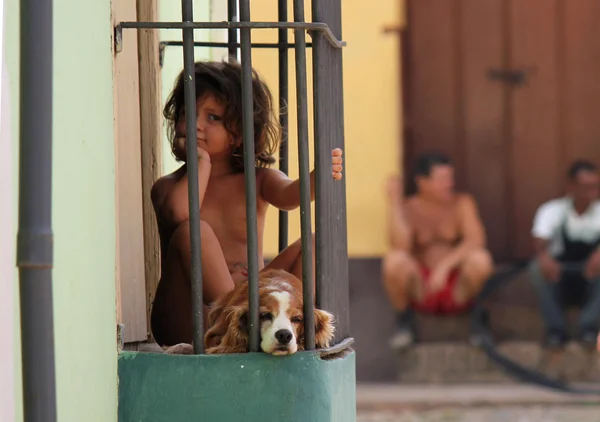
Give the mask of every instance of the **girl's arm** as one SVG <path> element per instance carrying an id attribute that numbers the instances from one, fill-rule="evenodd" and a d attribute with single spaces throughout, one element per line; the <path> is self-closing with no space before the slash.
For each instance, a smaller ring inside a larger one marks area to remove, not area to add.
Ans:
<path id="1" fill-rule="evenodd" d="M 261 195 L 264 200 L 277 208 L 285 211 L 289 211 L 295 209 L 300 205 L 300 179 L 292 180 L 281 171 L 274 169 L 265 169 L 263 179 L 261 185 Z M 342 150 L 337 148 L 332 151 L 332 177 L 336 180 L 342 179 Z M 310 199 L 312 202 L 315 198 L 315 171 L 310 172 Z"/>
<path id="2" fill-rule="evenodd" d="M 171 225 L 177 225 L 185 221 L 189 220 L 188 179 L 188 173 L 186 168 L 184 175 L 178 181 L 173 184 L 169 190 L 162 195 L 158 195 L 159 187 L 159 182 L 155 183 L 151 193 L 156 212 L 159 219 Z M 199 149 L 198 154 L 198 174 L 199 196 L 199 202 L 201 207 L 206 190 L 211 170 L 211 163 L 209 155 L 206 151 Z"/>

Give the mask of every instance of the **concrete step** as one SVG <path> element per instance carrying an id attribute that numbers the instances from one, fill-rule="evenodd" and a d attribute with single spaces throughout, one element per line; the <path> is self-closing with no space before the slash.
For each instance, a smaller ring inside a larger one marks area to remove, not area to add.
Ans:
<path id="1" fill-rule="evenodd" d="M 463 383 L 511 383 L 515 381 L 508 376 L 480 350 L 464 342 L 431 342 L 417 344 L 406 350 L 395 353 L 397 381 L 404 383 L 423 383 L 434 384 Z M 538 342 L 526 341 L 506 341 L 497 345 L 498 352 L 528 368 L 535 369 L 545 374 L 571 382 L 600 382 L 600 354 L 594 351 L 587 351 L 575 343 L 570 343 L 563 352 L 549 352 L 542 349 Z"/>
<path id="2" fill-rule="evenodd" d="M 396 329 L 396 316 L 385 294 L 381 281 L 381 263 L 379 259 L 352 259 L 349 264 L 350 284 L 350 305 L 352 334 L 355 339 L 357 380 L 367 382 L 393 382 L 396 377 L 397 358 L 387 344 Z M 525 271 L 493 294 L 488 301 L 491 331 L 494 339 L 499 343 L 510 342 L 539 342 L 543 340 L 544 332 L 534 289 Z M 470 333 L 468 315 L 452 316 L 418 315 L 417 320 L 419 341 L 425 344 L 434 344 L 440 342 L 467 342 Z M 480 356 L 476 353 L 462 355 L 471 361 L 464 364 L 468 367 L 482 365 Z M 571 310 L 567 315 L 571 327 L 575 333 L 578 313 Z M 533 347 L 531 353 L 522 358 L 536 362 L 537 353 Z M 488 373 L 482 376 L 495 380 L 499 379 L 497 374 L 492 376 Z M 454 370 L 453 380 L 460 381 L 457 377 L 461 373 Z M 412 362 L 420 362 L 410 356 L 404 357 Z M 411 370 L 407 370 L 405 377 L 411 375 Z M 415 375 L 417 381 L 424 378 Z M 418 373 L 423 373 L 423 369 L 415 370 Z"/>
<path id="3" fill-rule="evenodd" d="M 484 383 L 465 385 L 402 385 L 357 383 L 357 407 L 359 411 L 412 409 L 425 409 L 438 407 L 517 406 L 582 404 L 591 405 L 600 405 L 600 396 L 586 395 L 575 395 L 560 393 L 530 385 L 494 384 Z M 600 388 L 599 384 L 581 384 L 580 387 Z"/>

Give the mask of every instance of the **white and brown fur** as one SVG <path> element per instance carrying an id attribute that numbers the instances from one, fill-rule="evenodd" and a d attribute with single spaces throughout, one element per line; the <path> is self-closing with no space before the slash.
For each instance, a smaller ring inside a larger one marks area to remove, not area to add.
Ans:
<path id="1" fill-rule="evenodd" d="M 260 347 L 263 352 L 275 355 L 288 355 L 304 349 L 304 330 L 302 284 L 294 275 L 282 270 L 267 270 L 259 273 L 260 336 L 261 340 Z M 249 307 L 248 302 L 248 282 L 238 284 L 235 289 L 217 300 L 210 308 L 208 319 L 209 328 L 204 338 L 206 354 L 214 354 L 244 353 L 249 351 L 248 318 Z M 316 349 L 328 348 L 334 332 L 333 316 L 326 311 L 315 309 L 314 313 Z M 194 351 L 191 345 L 183 343 L 169 347 L 165 353 L 174 354 L 190 354 Z"/>

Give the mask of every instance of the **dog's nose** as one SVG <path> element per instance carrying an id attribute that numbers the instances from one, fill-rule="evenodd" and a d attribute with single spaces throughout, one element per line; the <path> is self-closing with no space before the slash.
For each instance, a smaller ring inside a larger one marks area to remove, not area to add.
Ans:
<path id="1" fill-rule="evenodd" d="M 275 334 L 276 339 L 277 339 L 280 344 L 287 344 L 291 341 L 293 336 L 291 332 L 289 330 L 285 329 L 279 329 Z"/>

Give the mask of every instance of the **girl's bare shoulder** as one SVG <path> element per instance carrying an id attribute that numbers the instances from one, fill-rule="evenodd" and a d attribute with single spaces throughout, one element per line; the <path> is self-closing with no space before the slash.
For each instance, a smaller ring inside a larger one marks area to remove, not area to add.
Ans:
<path id="1" fill-rule="evenodd" d="M 185 165 L 173 172 L 168 174 L 161 177 L 155 181 L 151 189 L 151 199 L 154 204 L 160 203 L 178 181 L 182 178 L 185 173 Z"/>

